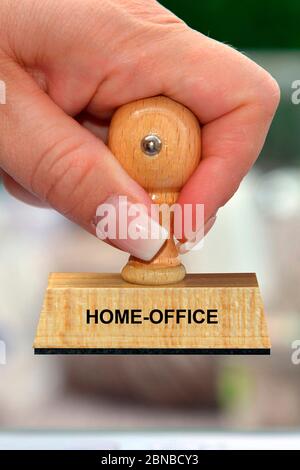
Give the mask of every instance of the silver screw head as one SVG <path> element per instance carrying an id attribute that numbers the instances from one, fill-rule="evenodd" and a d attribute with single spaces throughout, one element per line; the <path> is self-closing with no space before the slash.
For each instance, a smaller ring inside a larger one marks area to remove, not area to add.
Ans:
<path id="1" fill-rule="evenodd" d="M 149 156 L 153 157 L 159 154 L 160 150 L 161 152 L 162 144 L 161 140 L 157 135 L 151 134 L 149 134 L 142 139 L 141 144 L 141 148 L 143 152 L 144 153 Z"/>

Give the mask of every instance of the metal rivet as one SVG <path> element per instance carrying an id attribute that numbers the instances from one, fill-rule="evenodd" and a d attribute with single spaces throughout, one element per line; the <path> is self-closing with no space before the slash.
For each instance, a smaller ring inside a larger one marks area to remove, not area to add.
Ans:
<path id="1" fill-rule="evenodd" d="M 158 136 L 153 134 L 149 134 L 142 139 L 141 144 L 141 148 L 143 152 L 147 155 L 152 157 L 158 155 L 161 150 L 162 146 L 162 142 Z"/>

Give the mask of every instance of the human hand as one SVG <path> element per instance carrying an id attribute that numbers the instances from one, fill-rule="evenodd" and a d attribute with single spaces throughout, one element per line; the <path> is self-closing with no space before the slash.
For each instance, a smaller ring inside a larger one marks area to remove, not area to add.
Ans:
<path id="1" fill-rule="evenodd" d="M 105 136 L 113 111 L 122 104 L 142 98 L 164 94 L 193 110 L 202 125 L 202 158 L 198 168 L 182 190 L 178 203 L 203 203 L 205 207 L 205 232 L 212 226 L 218 209 L 229 200 L 256 159 L 261 149 L 279 101 L 279 87 L 266 71 L 238 52 L 191 29 L 175 16 L 153 0 L 2 0 L 0 7 L 0 77 L 7 85 L 7 104 L 0 106 L 0 166 L 5 186 L 13 195 L 26 202 L 49 205 L 90 232 L 96 234 L 94 219 L 97 207 L 113 195 L 124 195 L 134 203 L 141 203 L 150 208 L 151 200 L 145 191 L 129 177 L 105 145 Z M 165 240 L 152 240 L 145 237 L 141 240 L 113 240 L 114 245 L 144 259 L 152 259 Z M 193 239 L 182 245 L 182 253 L 193 245 Z M 147 233 L 147 225 L 141 229 Z"/>

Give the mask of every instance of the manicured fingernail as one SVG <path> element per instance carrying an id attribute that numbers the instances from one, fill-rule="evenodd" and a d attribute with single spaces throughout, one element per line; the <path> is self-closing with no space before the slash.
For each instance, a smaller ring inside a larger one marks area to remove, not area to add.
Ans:
<path id="1" fill-rule="evenodd" d="M 132 255 L 140 259 L 147 261 L 151 260 L 159 251 L 169 236 L 169 232 L 156 221 L 148 215 L 146 207 L 141 204 L 132 203 L 126 196 L 113 195 L 98 207 L 96 217 L 96 236 L 102 240 L 109 240 L 113 245 L 122 250 L 128 252 Z"/>
<path id="2" fill-rule="evenodd" d="M 184 254 L 194 249 L 200 243 L 203 238 L 213 226 L 216 220 L 216 216 L 213 216 L 206 222 L 204 226 L 204 231 L 203 229 L 197 232 L 195 236 L 192 240 L 188 240 L 182 244 L 181 243 L 178 247 L 178 251 L 180 254 Z"/>

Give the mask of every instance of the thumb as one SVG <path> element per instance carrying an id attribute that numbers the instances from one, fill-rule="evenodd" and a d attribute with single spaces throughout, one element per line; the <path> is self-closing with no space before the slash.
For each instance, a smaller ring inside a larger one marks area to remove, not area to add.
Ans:
<path id="1" fill-rule="evenodd" d="M 119 238 L 117 232 L 115 238 L 110 240 L 112 244 L 142 259 L 149 260 L 158 252 L 168 235 L 161 226 L 159 238 L 150 239 L 150 219 L 147 212 L 152 202 L 147 194 L 123 169 L 103 142 L 62 111 L 38 86 L 31 76 L 12 60 L 5 57 L 0 60 L 1 79 L 6 83 L 7 97 L 6 105 L 0 105 L 0 167 L 18 183 L 28 191 L 92 233 L 96 234 L 95 218 L 99 205 L 108 201 L 115 207 L 117 219 L 121 215 L 124 221 L 124 211 L 128 211 L 130 206 L 137 203 L 145 205 L 145 214 L 136 221 L 131 221 L 131 229 L 135 230 L 133 226 L 136 222 L 138 231 L 142 236 L 135 239 L 128 237 Z M 118 196 L 125 196 L 128 204 L 124 204 L 124 197 L 120 206 Z"/>

